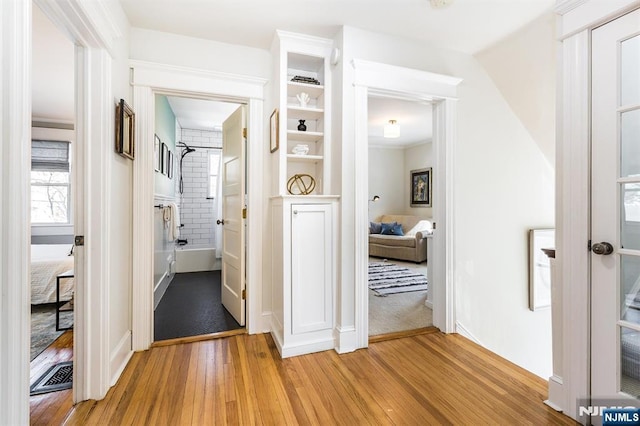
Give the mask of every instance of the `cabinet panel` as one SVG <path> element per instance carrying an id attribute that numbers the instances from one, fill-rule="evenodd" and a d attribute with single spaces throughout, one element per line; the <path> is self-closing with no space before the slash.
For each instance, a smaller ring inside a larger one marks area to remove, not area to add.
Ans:
<path id="1" fill-rule="evenodd" d="M 332 327 L 332 280 L 331 276 L 332 266 L 331 248 L 332 240 L 331 205 L 327 204 L 292 204 L 291 209 L 291 267 L 292 277 L 291 281 L 292 301 L 291 307 L 292 325 L 292 334 L 328 329 Z"/>

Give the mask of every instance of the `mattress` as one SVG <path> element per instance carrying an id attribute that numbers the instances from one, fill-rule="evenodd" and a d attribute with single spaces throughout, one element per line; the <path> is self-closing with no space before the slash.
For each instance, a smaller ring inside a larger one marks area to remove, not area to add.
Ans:
<path id="1" fill-rule="evenodd" d="M 74 257 L 69 255 L 72 245 L 68 244 L 46 245 L 31 245 L 31 304 L 55 303 L 56 299 L 56 280 L 57 276 L 74 268 Z M 69 300 L 72 296 L 74 285 L 74 278 L 69 278 L 60 280 L 61 288 L 60 300 Z"/>

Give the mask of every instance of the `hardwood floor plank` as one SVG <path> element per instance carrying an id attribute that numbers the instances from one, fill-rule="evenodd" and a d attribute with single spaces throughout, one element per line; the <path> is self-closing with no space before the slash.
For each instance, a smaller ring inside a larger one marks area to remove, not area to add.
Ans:
<path id="1" fill-rule="evenodd" d="M 270 335 L 240 335 L 217 340 L 154 348 L 144 353 L 136 353 L 119 382 L 102 401 L 81 403 L 74 410 L 67 424 L 168 425 L 216 425 L 257 424 L 272 425 L 381 424 L 533 424 L 576 425 L 574 421 L 544 405 L 542 401 L 546 396 L 546 382 L 513 364 L 459 336 L 431 333 L 372 344 L 366 349 L 342 355 L 329 351 L 281 360 Z M 55 415 L 64 410 L 59 406 Z"/>

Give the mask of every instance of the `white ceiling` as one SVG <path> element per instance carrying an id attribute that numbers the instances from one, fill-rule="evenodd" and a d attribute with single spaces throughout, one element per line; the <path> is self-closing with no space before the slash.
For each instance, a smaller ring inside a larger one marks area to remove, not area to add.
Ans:
<path id="1" fill-rule="evenodd" d="M 191 129 L 209 130 L 220 129 L 224 120 L 240 106 L 237 104 L 224 102 L 169 96 L 167 98 L 177 120 L 182 128 Z"/>
<path id="2" fill-rule="evenodd" d="M 402 148 L 432 141 L 432 105 L 423 103 L 379 97 L 369 97 L 368 102 L 369 115 L 368 120 L 369 146 Z M 383 138 L 383 128 L 391 120 L 396 120 L 400 128 L 400 137 L 391 139 Z"/>
<path id="3" fill-rule="evenodd" d="M 270 46 L 276 29 L 284 30 L 332 38 L 343 25 L 419 40 L 435 46 L 473 54 L 495 43 L 553 8 L 556 0 L 454 0 L 452 4 L 440 9 L 433 9 L 428 0 L 204 0 L 119 0 L 132 26 L 266 49 Z"/>

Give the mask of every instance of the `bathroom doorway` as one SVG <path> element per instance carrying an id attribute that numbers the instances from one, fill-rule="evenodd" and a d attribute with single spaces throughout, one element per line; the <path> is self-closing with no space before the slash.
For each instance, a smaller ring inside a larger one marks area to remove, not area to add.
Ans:
<path id="1" fill-rule="evenodd" d="M 244 317 L 239 322 L 222 303 L 223 275 L 223 232 L 225 221 L 223 205 L 223 147 L 230 142 L 224 131 L 225 122 L 243 105 L 238 103 L 156 94 L 155 101 L 154 170 L 154 342 L 165 341 L 244 330 Z M 247 143 L 244 139 L 230 143 Z"/>

